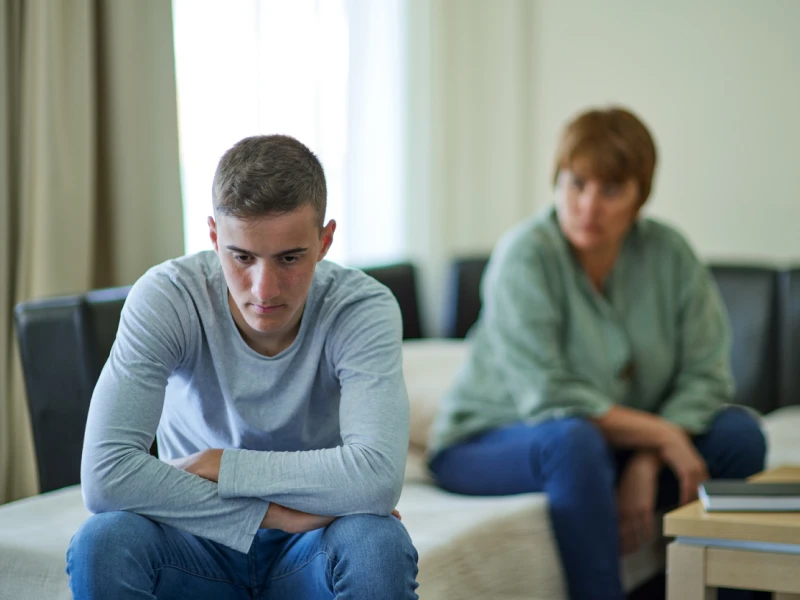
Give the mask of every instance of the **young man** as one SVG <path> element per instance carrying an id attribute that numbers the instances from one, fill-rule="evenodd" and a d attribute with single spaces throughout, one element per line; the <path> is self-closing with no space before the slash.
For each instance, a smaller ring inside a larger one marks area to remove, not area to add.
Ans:
<path id="1" fill-rule="evenodd" d="M 151 269 L 133 287 L 123 309 L 117 339 L 94 392 L 87 423 L 82 466 L 83 499 L 93 514 L 74 536 L 66 560 L 75 599 L 209 598 L 220 600 L 257 597 L 267 599 L 416 599 L 417 556 L 409 537 L 393 510 L 401 492 L 409 432 L 408 403 L 401 368 L 401 317 L 393 294 L 363 273 L 323 261 L 333 239 L 335 221 L 325 224 L 326 188 L 323 169 L 311 150 L 286 136 L 260 136 L 243 139 L 223 155 L 213 183 L 214 217 L 207 220 L 214 250 L 172 260 Z M 157 431 L 161 461 L 147 453 Z"/>

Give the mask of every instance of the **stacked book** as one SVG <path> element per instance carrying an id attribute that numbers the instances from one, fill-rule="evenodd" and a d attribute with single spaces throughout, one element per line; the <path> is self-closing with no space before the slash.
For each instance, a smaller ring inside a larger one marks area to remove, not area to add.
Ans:
<path id="1" fill-rule="evenodd" d="M 765 512 L 791 512 L 800 511 L 800 483 L 776 482 L 763 483 L 751 482 L 744 480 L 709 480 L 700 485 L 698 496 L 706 511 Z"/>

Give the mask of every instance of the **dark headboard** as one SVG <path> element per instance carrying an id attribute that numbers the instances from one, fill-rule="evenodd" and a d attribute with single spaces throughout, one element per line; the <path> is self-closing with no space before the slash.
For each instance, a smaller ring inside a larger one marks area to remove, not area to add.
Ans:
<path id="1" fill-rule="evenodd" d="M 792 268 L 782 272 L 779 280 L 778 291 L 779 303 L 781 308 L 778 325 L 779 333 L 779 377 L 778 382 L 779 406 L 800 404 L 800 268 Z"/>

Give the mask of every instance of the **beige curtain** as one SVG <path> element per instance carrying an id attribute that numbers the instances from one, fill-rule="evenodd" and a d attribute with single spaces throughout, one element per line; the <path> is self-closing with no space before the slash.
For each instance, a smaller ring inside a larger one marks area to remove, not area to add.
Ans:
<path id="1" fill-rule="evenodd" d="M 11 321 L 13 305 L 26 299 L 131 283 L 151 265 L 182 253 L 183 244 L 171 8 L 170 0 L 0 0 L 0 285 L 0 503 L 36 493 L 37 483 L 29 422 Z"/>

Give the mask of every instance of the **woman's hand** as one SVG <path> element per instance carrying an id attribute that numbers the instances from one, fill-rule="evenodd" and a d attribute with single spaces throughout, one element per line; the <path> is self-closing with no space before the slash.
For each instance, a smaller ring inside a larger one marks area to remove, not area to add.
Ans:
<path id="1" fill-rule="evenodd" d="M 633 448 L 654 450 L 661 459 L 675 474 L 680 484 L 680 505 L 684 504 L 696 498 L 699 484 L 709 478 L 705 463 L 696 450 L 688 434 L 676 425 L 657 415 L 623 406 L 615 405 L 602 416 L 593 420 L 613 447 L 618 448 Z"/>
<path id="2" fill-rule="evenodd" d="M 670 432 L 660 450 L 659 455 L 662 460 L 673 472 L 678 480 L 680 488 L 680 497 L 679 504 L 683 505 L 697 498 L 698 486 L 709 477 L 706 464 L 695 448 L 688 434 L 684 430 L 671 425 Z"/>
<path id="3" fill-rule="evenodd" d="M 652 540 L 655 535 L 654 517 L 657 492 L 658 475 L 662 465 L 657 453 L 650 451 L 638 451 L 628 462 L 623 472 L 618 488 L 618 507 L 621 550 L 623 555 L 635 552 L 643 545 Z"/>

